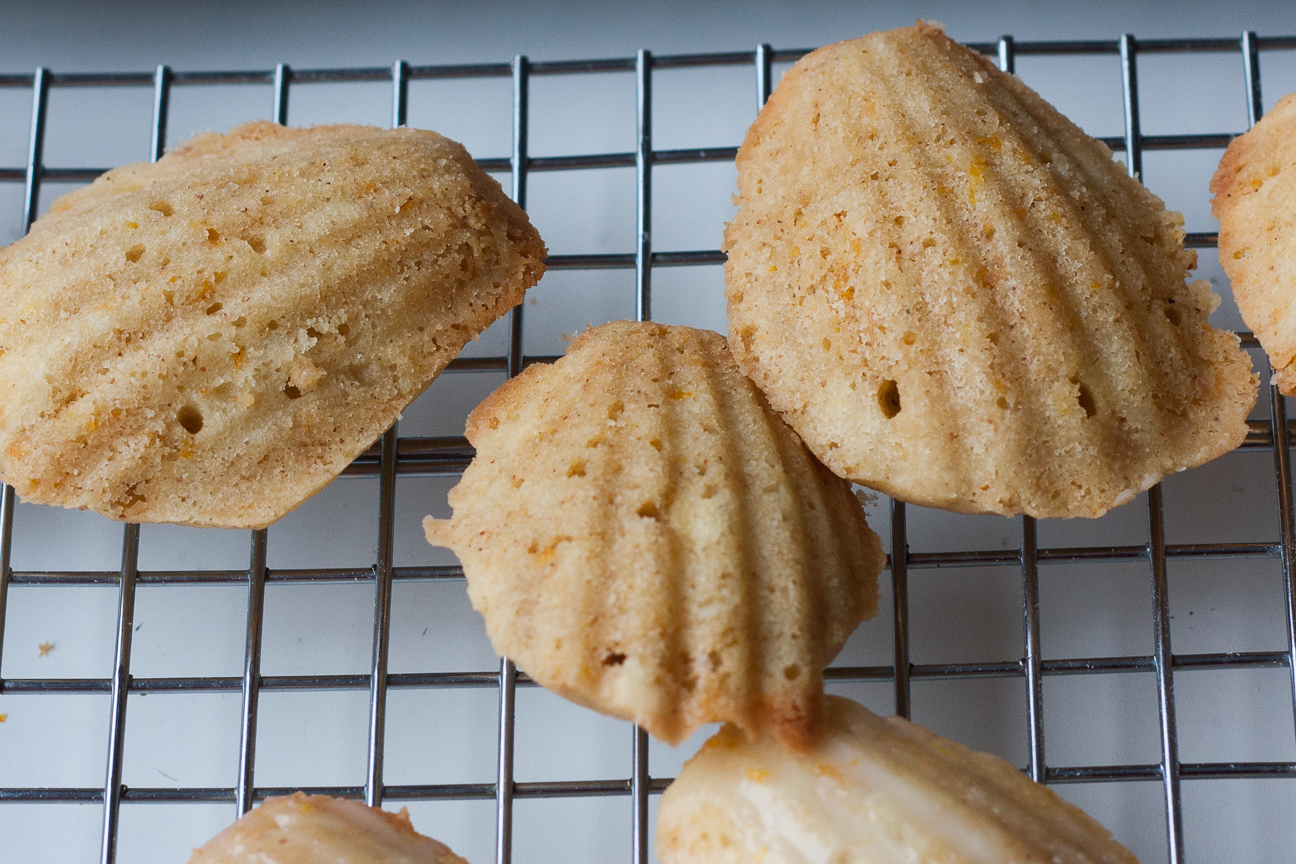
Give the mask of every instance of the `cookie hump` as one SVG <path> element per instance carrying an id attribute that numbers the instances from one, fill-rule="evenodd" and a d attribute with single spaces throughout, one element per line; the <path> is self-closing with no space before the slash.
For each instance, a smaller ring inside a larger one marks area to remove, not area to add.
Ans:
<path id="1" fill-rule="evenodd" d="M 1257 386 L 1249 359 L 1233 335 L 1213 329 L 1206 320 L 1219 301 L 1204 283 L 1184 284 L 1196 254 L 1183 248 L 1182 218 L 1126 173 L 1104 145 L 1086 135 L 1025 85 L 923 23 L 822 48 L 801 59 L 783 78 L 738 152 L 739 211 L 725 233 L 729 333 L 735 358 L 815 453 L 838 474 L 914 503 L 964 512 L 1094 517 L 1130 499 L 1169 473 L 1200 464 L 1241 444 Z"/>
<path id="2" fill-rule="evenodd" d="M 472 604 L 484 617 L 493 646 L 542 685 L 584 706 L 640 724 L 659 739 L 676 744 L 705 722 L 731 721 L 753 733 L 765 728 L 792 747 L 806 747 L 817 729 L 823 670 L 861 620 L 875 615 L 883 552 L 848 484 L 817 462 L 735 366 L 723 336 L 703 330 L 617 321 L 585 332 L 553 366 L 533 366 L 495 392 L 472 413 L 466 431 L 478 454 L 449 496 L 454 519 L 424 521 L 428 542 L 453 548 L 463 564 Z"/>
<path id="3" fill-rule="evenodd" d="M 341 126 L 294 129 L 258 122 L 188 141 L 155 163 L 126 165 L 57 200 L 26 237 L 0 252 L 0 474 L 26 501 L 89 509 L 119 520 L 263 528 L 321 489 L 394 422 L 467 342 L 519 301 L 543 271 L 544 245 L 524 214 L 457 144 L 430 131 Z"/>
<path id="4" fill-rule="evenodd" d="M 661 864 L 739 864 L 754 861 L 782 864 L 827 860 L 844 864 L 908 864 L 912 862 L 1054 862 L 1058 864 L 1137 864 L 1136 858 L 1099 823 L 1002 759 L 974 751 L 897 717 L 883 719 L 848 699 L 827 696 L 823 739 L 806 755 L 792 754 L 767 737 L 748 741 L 732 727 L 723 727 L 685 766 L 662 796 L 658 813 L 656 849 Z"/>
<path id="5" fill-rule="evenodd" d="M 468 864 L 447 846 L 414 830 L 407 809 L 394 814 L 351 800 L 295 793 L 289 796 L 271 797 L 194 851 L 188 864 L 261 864 L 265 862 L 292 862 L 296 864 Z"/>
<path id="6" fill-rule="evenodd" d="M 1296 395 L 1296 308 L 1291 299 L 1296 281 L 1296 94 L 1290 94 L 1278 102 L 1251 130 L 1231 141 L 1211 182 L 1213 215 L 1220 221 L 1219 256 L 1243 319 L 1269 355 L 1274 381 L 1284 395 Z"/>

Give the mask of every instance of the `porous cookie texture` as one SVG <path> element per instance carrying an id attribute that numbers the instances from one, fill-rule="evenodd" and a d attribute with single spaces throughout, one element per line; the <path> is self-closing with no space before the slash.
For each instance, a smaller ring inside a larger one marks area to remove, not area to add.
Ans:
<path id="1" fill-rule="evenodd" d="M 189 864 L 468 864 L 443 844 L 414 831 L 407 810 L 391 813 L 350 800 L 308 795 L 298 792 L 289 796 L 269 798 L 192 853 Z"/>
<path id="2" fill-rule="evenodd" d="M 453 548 L 462 562 L 473 606 L 483 615 L 493 645 L 539 683 L 579 704 L 638 723 L 661 740 L 676 744 L 706 722 L 731 721 L 750 732 L 767 730 L 792 747 L 808 747 L 818 725 L 823 670 L 861 620 L 875 615 L 882 551 L 850 486 L 818 463 L 736 367 L 723 337 L 706 330 L 617 321 L 582 334 L 553 366 L 533 366 L 489 396 L 470 416 L 466 432 L 478 454 L 449 496 L 454 519 L 424 521 L 428 542 Z"/>
<path id="3" fill-rule="evenodd" d="M 737 153 L 739 209 L 725 236 L 729 332 L 736 359 L 814 452 L 837 473 L 906 501 L 963 512 L 1093 517 L 1129 500 L 1169 473 L 1200 464 L 1239 445 L 1257 389 L 1250 362 L 1233 335 L 1213 329 L 1206 320 L 1219 301 L 1204 282 L 1184 285 L 1196 254 L 1183 248 L 1182 218 L 1129 176 L 1104 145 L 1087 136 L 1016 78 L 922 22 L 815 50 L 786 73 Z"/>
<path id="4" fill-rule="evenodd" d="M 1231 283 L 1233 294 L 1245 324 L 1253 331 L 1269 356 L 1274 382 L 1285 395 L 1296 395 L 1296 272 L 1296 92 L 1285 97 L 1249 131 L 1231 141 L 1209 186 L 1214 195 L 1211 211 L 1219 221 L 1219 260 Z"/>
<path id="5" fill-rule="evenodd" d="M 429 131 L 348 126 L 292 129 L 261 121 L 186 142 L 157 162 L 126 165 L 57 200 L 26 237 L 0 252 L 0 475 L 27 501 L 94 510 L 119 520 L 262 528 L 326 485 L 387 428 L 469 340 L 519 301 L 543 271 L 544 245 L 521 211 L 457 144 Z"/>
<path id="6" fill-rule="evenodd" d="M 824 734 L 814 749 L 803 755 L 792 754 L 767 737 L 749 741 L 733 727 L 725 726 L 686 765 L 662 796 L 658 814 L 656 850 L 661 864 L 804 864 L 811 861 L 853 864 L 1137 864 L 1136 858 L 1096 821 L 998 757 L 973 751 L 897 717 L 883 719 L 848 699 L 826 696 Z"/>

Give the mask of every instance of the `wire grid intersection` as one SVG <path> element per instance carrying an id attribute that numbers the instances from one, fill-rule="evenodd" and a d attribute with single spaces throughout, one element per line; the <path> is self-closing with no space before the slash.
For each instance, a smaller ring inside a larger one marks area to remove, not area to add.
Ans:
<path id="1" fill-rule="evenodd" d="M 625 795 L 632 799 L 632 861 L 648 864 L 649 798 L 671 782 L 649 776 L 649 738 L 634 728 L 628 779 L 522 783 L 514 780 L 516 687 L 535 685 L 505 657 L 496 671 L 389 673 L 388 666 L 393 582 L 462 580 L 459 567 L 393 567 L 393 532 L 397 476 L 456 476 L 473 457 L 464 438 L 399 437 L 395 425 L 344 473 L 351 476 L 377 476 L 379 483 L 378 553 L 372 568 L 268 569 L 267 530 L 251 531 L 248 570 L 139 571 L 139 525 L 124 526 L 120 571 L 12 572 L 15 494 L 7 485 L 0 496 L 0 652 L 9 585 L 116 585 L 118 593 L 115 663 L 108 679 L 0 679 L 0 693 L 110 694 L 107 766 L 102 788 L 0 788 L 0 801 L 102 802 L 100 861 L 113 864 L 122 801 L 231 801 L 242 814 L 258 799 L 294 790 L 254 785 L 258 700 L 261 692 L 305 690 L 369 690 L 367 764 L 363 786 L 309 787 L 312 793 L 362 797 L 368 804 L 427 799 L 493 799 L 496 803 L 496 864 L 509 864 L 512 857 L 512 813 L 514 798 Z M 914 679 L 1021 678 L 1025 680 L 1029 777 L 1054 783 L 1156 780 L 1163 786 L 1168 856 L 1171 864 L 1184 862 L 1182 778 L 1296 778 L 1296 762 L 1182 763 L 1178 756 L 1173 674 L 1175 670 L 1288 668 L 1296 718 L 1296 528 L 1293 524 L 1289 421 L 1281 394 L 1270 386 L 1270 421 L 1253 421 L 1244 448 L 1272 450 L 1279 515 L 1279 542 L 1166 544 L 1160 486 L 1147 494 L 1149 541 L 1146 545 L 1039 548 L 1035 519 L 1022 516 L 1019 549 L 916 553 L 908 550 L 907 505 L 892 500 L 890 573 L 893 593 L 893 664 L 885 666 L 836 666 L 825 671 L 828 682 L 893 681 L 896 713 L 908 717 Z M 407 123 L 410 80 L 511 77 L 513 137 L 509 158 L 478 160 L 485 170 L 511 172 L 512 197 L 525 208 L 530 172 L 633 166 L 636 174 L 636 244 L 633 253 L 554 255 L 547 261 L 549 269 L 634 269 L 636 318 L 651 320 L 654 268 L 723 263 L 720 250 L 655 251 L 652 245 L 652 166 L 733 160 L 737 147 L 654 150 L 652 140 L 652 73 L 658 69 L 753 65 L 758 107 L 772 92 L 774 63 L 793 61 L 808 52 L 761 45 L 752 52 L 657 56 L 642 50 L 634 58 L 536 63 L 518 55 L 509 63 L 417 67 L 400 60 L 388 68 L 295 70 L 282 63 L 270 72 L 178 72 L 163 64 L 150 74 L 57 74 L 41 67 L 32 75 L 0 75 L 0 88 L 30 88 L 33 100 L 27 162 L 23 168 L 0 168 L 0 181 L 24 182 L 23 225 L 29 229 L 37 211 L 42 182 L 88 182 L 103 168 L 45 168 L 42 157 L 51 87 L 150 86 L 153 90 L 152 160 L 164 153 L 172 88 L 217 84 L 271 84 L 274 120 L 287 125 L 292 85 L 323 82 L 388 81 L 392 87 L 392 126 Z M 242 701 L 238 775 L 234 788 L 147 788 L 122 785 L 127 694 L 177 692 L 240 692 Z M 1287 645 L 1284 651 L 1172 654 L 1166 570 L 1168 559 L 1274 558 L 1280 562 L 1286 605 Z M 406 688 L 495 688 L 498 692 L 498 771 L 495 783 L 388 785 L 383 775 L 386 698 L 389 690 Z M 1020 567 L 1022 579 L 1023 647 L 1020 661 L 916 664 L 910 660 L 908 577 L 910 570 L 986 566 Z M 1151 575 L 1153 654 L 1043 660 L 1040 647 L 1040 563 L 1145 561 Z M 1152 671 L 1156 679 L 1161 757 L 1157 763 L 1066 767 L 1046 764 L 1043 719 L 1043 677 Z M 160 585 L 247 584 L 245 664 L 241 676 L 134 677 L 130 668 L 136 587 Z M 372 661 L 369 674 L 261 675 L 261 649 L 266 585 L 278 582 L 369 582 L 374 586 Z M 1296 49 L 1296 37 L 1260 37 L 1249 31 L 1237 39 L 1190 39 L 1018 42 L 1011 37 L 970 45 L 1011 73 L 1021 55 L 1115 55 L 1121 64 L 1125 134 L 1100 140 L 1124 156 L 1131 176 L 1141 176 L 1144 151 L 1223 148 L 1233 134 L 1143 135 L 1140 130 L 1138 60 L 1143 54 L 1239 53 L 1243 62 L 1248 123 L 1257 122 L 1261 109 L 1260 51 Z M 635 76 L 637 136 L 634 152 L 538 157 L 528 155 L 529 83 L 534 76 L 591 74 L 624 71 Z M 523 355 L 524 305 L 512 310 L 504 356 L 457 359 L 447 371 L 504 371 L 510 378 L 530 364 L 556 358 Z M 1214 233 L 1190 233 L 1188 246 L 1214 247 Z M 1243 346 L 1256 347 L 1255 338 L 1243 332 Z"/>

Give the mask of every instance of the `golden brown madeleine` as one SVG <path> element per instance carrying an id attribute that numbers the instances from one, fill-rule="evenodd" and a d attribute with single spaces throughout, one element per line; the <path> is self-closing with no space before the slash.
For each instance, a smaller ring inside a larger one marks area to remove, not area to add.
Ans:
<path id="1" fill-rule="evenodd" d="M 27 501 L 90 509 L 117 519 L 230 527 L 265 527 L 323 487 L 385 430 L 470 339 L 519 301 L 543 271 L 544 246 L 524 214 L 457 144 L 429 131 L 342 126 L 291 129 L 257 121 L 223 134 L 200 135 L 153 164 L 126 165 L 57 200 L 26 237 L 0 252 L 0 474 Z"/>
<path id="2" fill-rule="evenodd" d="M 1290 94 L 1283 99 L 1248 132 L 1231 141 L 1209 186 L 1214 195 L 1212 211 L 1220 223 L 1219 242 L 1220 263 L 1230 279 L 1233 294 L 1245 323 L 1255 334 L 1269 356 L 1275 382 L 1285 395 L 1296 395 L 1296 304 L 1292 303 L 1296 295 L 1296 94 Z"/>
<path id="3" fill-rule="evenodd" d="M 805 755 L 792 754 L 767 737 L 750 741 L 727 725 L 691 759 L 662 796 L 658 814 L 656 853 L 661 864 L 801 864 L 810 860 L 844 864 L 912 864 L 917 861 L 950 864 L 1137 864 L 1136 859 L 1100 824 L 1000 758 L 966 748 L 897 717 L 882 719 L 850 700 L 826 696 L 823 738 Z"/>
<path id="4" fill-rule="evenodd" d="M 724 338 L 713 332 L 643 323 L 616 322 L 585 332 L 553 366 L 533 366 L 494 392 L 469 418 L 467 433 L 478 454 L 450 495 L 454 518 L 424 521 L 428 542 L 453 548 L 463 564 L 473 605 L 484 617 L 492 645 L 540 683 L 579 704 L 641 724 L 660 739 L 676 744 L 703 723 L 728 720 L 753 733 L 764 728 L 793 747 L 808 747 L 818 722 L 823 670 L 861 620 L 875 615 L 883 554 L 850 487 L 817 462 L 735 366 Z"/>
<path id="5" fill-rule="evenodd" d="M 1239 445 L 1257 388 L 1250 362 L 1233 335 L 1212 329 L 1206 319 L 1218 302 L 1205 283 L 1184 284 L 1196 254 L 1183 248 L 1182 218 L 1125 173 L 1106 147 L 1082 132 L 1018 80 L 926 24 L 825 47 L 803 58 L 785 75 L 738 151 L 739 209 L 725 236 L 729 329 L 735 357 L 814 452 L 839 474 L 907 501 L 964 512 L 1093 517 L 1125 502 L 1169 473 L 1202 463 Z"/>
<path id="6" fill-rule="evenodd" d="M 308 795 L 298 792 L 290 796 L 270 798 L 193 852 L 189 864 L 468 864 L 445 845 L 414 831 L 407 810 L 391 813 L 350 800 Z"/>

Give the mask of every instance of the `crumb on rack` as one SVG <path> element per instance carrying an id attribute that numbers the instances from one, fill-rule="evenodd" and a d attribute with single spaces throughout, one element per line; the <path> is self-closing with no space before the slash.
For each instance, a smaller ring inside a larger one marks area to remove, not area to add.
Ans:
<path id="1" fill-rule="evenodd" d="M 51 650 L 55 647 L 55 643 L 48 640 L 38 645 L 39 656 L 43 657 L 48 656 Z"/>

